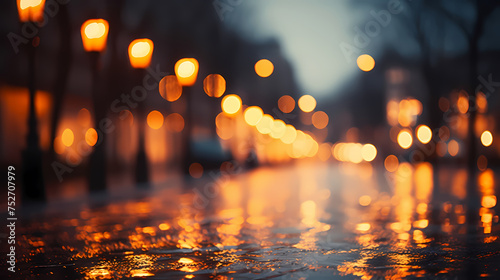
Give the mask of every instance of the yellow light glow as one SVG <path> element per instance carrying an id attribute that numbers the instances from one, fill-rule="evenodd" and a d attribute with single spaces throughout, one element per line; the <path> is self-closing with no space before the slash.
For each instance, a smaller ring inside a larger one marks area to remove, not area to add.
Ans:
<path id="1" fill-rule="evenodd" d="M 191 259 L 189 258 L 185 258 L 184 257 L 180 258 L 178 262 L 184 264 L 190 264 L 195 262 Z"/>
<path id="2" fill-rule="evenodd" d="M 256 106 L 249 106 L 244 112 L 244 118 L 246 123 L 251 126 L 256 126 L 258 122 L 259 122 L 263 115 L 264 114 L 262 109 L 260 107 Z"/>
<path id="3" fill-rule="evenodd" d="M 375 60 L 371 56 L 367 54 L 362 54 L 364 55 L 360 55 L 357 59 L 357 64 L 359 68 L 363 71 L 367 72 L 372 70 L 374 68 L 375 64 Z"/>
<path id="4" fill-rule="evenodd" d="M 183 58 L 176 62 L 175 67 L 174 67 L 176 75 L 181 86 L 192 86 L 196 82 L 199 66 L 199 65 L 197 60 L 193 58 Z"/>
<path id="5" fill-rule="evenodd" d="M 274 70 L 274 66 L 272 62 L 266 59 L 260 59 L 255 65 L 255 71 L 259 76 L 264 78 L 268 77 L 272 74 Z"/>
<path id="6" fill-rule="evenodd" d="M 272 138 L 277 139 L 283 137 L 286 131 L 286 125 L 284 121 L 280 120 L 274 120 L 273 123 L 272 129 L 270 135 Z"/>
<path id="7" fill-rule="evenodd" d="M 203 84 L 204 90 L 205 92 L 208 96 L 217 98 L 221 97 L 224 93 L 226 89 L 226 82 L 224 78 L 220 75 L 218 74 L 210 74 L 204 79 Z"/>
<path id="8" fill-rule="evenodd" d="M 397 139 L 398 143 L 403 149 L 407 149 L 412 145 L 413 141 L 413 140 L 412 136 L 410 132 L 406 130 L 401 130 L 398 135 Z"/>
<path id="9" fill-rule="evenodd" d="M 86 143 L 90 146 L 94 146 L 97 143 L 98 137 L 97 131 L 93 128 L 89 128 L 86 132 L 85 135 L 85 139 Z"/>
<path id="10" fill-rule="evenodd" d="M 69 147 L 73 144 L 74 140 L 74 134 L 72 130 L 68 128 L 64 130 L 61 137 L 62 143 L 67 147 Z"/>
<path id="11" fill-rule="evenodd" d="M 105 49 L 109 30 L 109 25 L 107 21 L 103 19 L 89 19 L 82 24 L 81 31 L 81 35 L 85 51 L 89 52 L 94 51 L 101 52 Z"/>
<path id="12" fill-rule="evenodd" d="M 21 22 L 41 22 L 43 19 L 43 15 L 45 4 L 45 0 L 17 0 L 17 3 L 19 18 Z"/>
<path id="13" fill-rule="evenodd" d="M 452 156 L 456 156 L 458 154 L 459 150 L 459 145 L 457 141 L 455 140 L 451 140 L 448 144 L 448 153 Z"/>
<path id="14" fill-rule="evenodd" d="M 300 109 L 305 112 L 309 112 L 313 111 L 316 107 L 317 102 L 316 102 L 315 98 L 310 95 L 303 95 L 303 96 L 299 98 L 298 103 Z"/>
<path id="15" fill-rule="evenodd" d="M 486 195 L 488 196 L 483 196 L 482 201 L 481 203 L 482 207 L 488 208 L 492 208 L 496 206 L 497 200 L 496 196 L 494 195 Z"/>
<path id="16" fill-rule="evenodd" d="M 281 141 L 286 144 L 292 144 L 295 140 L 297 136 L 297 132 L 295 128 L 291 125 L 287 124 L 286 126 L 284 135 L 280 138 Z"/>
<path id="17" fill-rule="evenodd" d="M 432 132 L 430 128 L 428 126 L 424 125 L 420 125 L 417 129 L 417 137 L 420 142 L 424 144 L 425 144 L 429 143 L 432 138 Z"/>
<path id="18" fill-rule="evenodd" d="M 169 75 L 164 77 L 160 80 L 159 87 L 159 91 L 161 96 L 168 101 L 171 102 L 178 100 L 181 97 L 182 93 L 182 87 L 179 82 L 177 76 L 173 75 Z"/>
<path id="19" fill-rule="evenodd" d="M 271 133 L 274 122 L 274 118 L 271 116 L 267 114 L 264 114 L 257 124 L 256 127 L 259 132 L 263 134 L 267 134 Z"/>
<path id="20" fill-rule="evenodd" d="M 293 111 L 295 107 L 295 101 L 292 96 L 286 95 L 284 95 L 280 97 L 278 101 L 278 106 L 281 111 L 285 113 L 289 113 Z"/>
<path id="21" fill-rule="evenodd" d="M 363 232 L 368 231 L 371 227 L 372 226 L 368 223 L 361 223 L 356 225 L 356 229 L 357 231 L 361 231 Z"/>
<path id="22" fill-rule="evenodd" d="M 145 39 L 137 39 L 131 42 L 128 49 L 129 57 L 130 62 L 133 68 L 147 68 L 150 64 L 153 52 L 154 46 L 153 42 L 149 39 L 143 38 Z"/>
<path id="23" fill-rule="evenodd" d="M 465 114 L 466 114 L 469 108 L 469 102 L 468 98 L 464 95 L 462 93 L 458 99 L 457 103 L 457 107 L 460 113 Z"/>
<path id="24" fill-rule="evenodd" d="M 377 150 L 375 146 L 371 144 L 366 144 L 362 146 L 361 152 L 363 160 L 370 162 L 374 160 L 377 154 Z"/>
<path id="25" fill-rule="evenodd" d="M 366 206 L 370 205 L 372 200 L 370 196 L 368 195 L 364 195 L 359 198 L 359 204 L 362 206 Z"/>
<path id="26" fill-rule="evenodd" d="M 147 123 L 150 128 L 154 129 L 158 129 L 162 127 L 163 126 L 164 118 L 162 114 L 158 111 L 154 110 L 150 112 L 147 117 Z"/>
<path id="27" fill-rule="evenodd" d="M 228 115 L 233 115 L 237 113 L 241 108 L 242 104 L 241 98 L 237 95 L 233 94 L 232 94 L 225 96 L 222 100 L 221 105 L 222 111 Z"/>
<path id="28" fill-rule="evenodd" d="M 317 128 L 317 129 L 321 129 L 325 128 L 328 124 L 329 122 L 329 118 L 327 114 L 325 112 L 321 111 L 316 111 L 312 116 L 312 122 L 313 126 Z"/>
<path id="29" fill-rule="evenodd" d="M 481 134 L 481 142 L 483 146 L 488 147 L 493 144 L 493 136 L 491 132 L 487 130 Z"/>

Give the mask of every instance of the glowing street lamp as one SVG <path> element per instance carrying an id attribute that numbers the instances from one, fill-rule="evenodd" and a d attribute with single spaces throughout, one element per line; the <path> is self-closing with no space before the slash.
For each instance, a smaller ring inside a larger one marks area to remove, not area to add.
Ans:
<path id="1" fill-rule="evenodd" d="M 39 144 L 38 123 L 35 111 L 35 97 L 36 93 L 35 78 L 35 55 L 36 47 L 39 43 L 39 37 L 35 36 L 30 44 L 28 44 L 28 58 L 29 62 L 28 73 L 29 103 L 28 129 L 27 142 L 27 147 L 23 152 L 23 171 L 24 187 L 23 191 L 25 196 L 32 199 L 45 200 L 45 194 L 42 170 L 42 153 Z M 39 22 L 43 20 L 43 13 L 45 5 L 45 0 L 17 0 L 17 6 L 20 21 L 24 23 L 31 22 Z"/>
<path id="2" fill-rule="evenodd" d="M 136 183 L 140 186 L 139 184 L 149 182 L 149 172 L 148 163 L 145 150 L 144 129 L 145 125 L 144 121 L 145 117 L 143 104 L 138 104 L 137 109 L 137 117 L 141 120 L 137 123 L 139 128 L 138 135 L 138 142 L 139 144 L 136 158 L 135 177 Z M 129 45 L 128 52 L 131 66 L 136 69 L 139 70 L 147 68 L 150 64 L 154 47 L 152 40 L 146 38 L 133 40 Z"/>
<path id="3" fill-rule="evenodd" d="M 89 19 L 82 24 L 81 29 L 81 34 L 83 46 L 86 52 L 89 54 L 90 58 L 92 74 L 92 94 L 94 117 L 94 127 L 98 127 L 100 121 L 106 117 L 106 108 L 105 108 L 97 86 L 99 78 L 99 61 L 100 55 L 106 48 L 107 38 L 109 30 L 109 25 L 107 21 L 103 19 Z M 106 190 L 106 166 L 105 139 L 104 135 L 97 135 L 101 140 L 99 144 L 95 145 L 92 153 L 90 157 L 90 161 L 89 166 L 90 170 L 89 181 L 89 189 L 93 191 Z"/>
<path id="4" fill-rule="evenodd" d="M 199 64 L 197 60 L 193 58 L 182 58 L 175 63 L 174 69 L 179 83 L 182 87 L 186 87 L 186 91 L 195 84 L 197 77 L 199 68 Z M 187 111 L 184 117 L 185 123 L 185 130 L 183 134 L 183 144 L 182 171 L 189 175 L 189 168 L 192 158 L 190 143 L 191 143 L 191 130 L 192 126 L 191 119 L 192 121 L 191 114 L 192 111 L 191 106 L 191 100 L 192 98 L 190 92 L 185 92 L 184 96 L 186 101 Z"/>
<path id="5" fill-rule="evenodd" d="M 149 39 L 137 39 L 131 42 L 128 49 L 130 63 L 133 68 L 147 68 L 150 64 L 154 47 L 153 42 Z"/>

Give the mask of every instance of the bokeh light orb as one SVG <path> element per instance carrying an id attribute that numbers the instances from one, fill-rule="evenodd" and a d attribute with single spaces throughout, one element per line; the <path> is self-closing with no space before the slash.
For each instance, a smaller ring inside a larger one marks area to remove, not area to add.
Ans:
<path id="1" fill-rule="evenodd" d="M 420 125 L 417 129 L 417 137 L 418 139 L 421 143 L 426 144 L 430 142 L 432 138 L 432 132 L 430 128 L 428 126 L 424 125 Z"/>
<path id="2" fill-rule="evenodd" d="M 74 134 L 72 130 L 68 128 L 64 130 L 61 137 L 61 140 L 64 146 L 69 147 L 73 144 L 74 140 Z"/>
<path id="3" fill-rule="evenodd" d="M 150 112 L 147 117 L 147 123 L 150 128 L 155 129 L 159 129 L 163 126 L 164 118 L 162 114 L 158 111 L 154 110 Z"/>
<path id="4" fill-rule="evenodd" d="M 408 130 L 401 130 L 398 135 L 397 137 L 397 141 L 401 148 L 402 147 L 404 149 L 408 149 L 413 143 L 413 138 L 411 134 Z"/>
<path id="5" fill-rule="evenodd" d="M 359 68 L 363 71 L 368 72 L 372 70 L 374 68 L 375 64 L 375 60 L 371 56 L 367 54 L 362 54 L 364 55 L 360 55 L 357 59 L 357 64 Z"/>
<path id="6" fill-rule="evenodd" d="M 493 141 L 493 136 L 491 132 L 487 130 L 481 134 L 481 142 L 483 146 L 488 147 L 492 145 Z"/>
<path id="7" fill-rule="evenodd" d="M 303 95 L 303 96 L 299 98 L 298 103 L 300 109 L 305 112 L 312 112 L 316 107 L 317 103 L 314 97 L 310 95 Z"/>
<path id="8" fill-rule="evenodd" d="M 260 59 L 255 65 L 255 71 L 259 76 L 264 78 L 268 77 L 272 74 L 274 70 L 274 66 L 272 62 L 266 59 Z"/>
<path id="9" fill-rule="evenodd" d="M 263 115 L 264 114 L 262 109 L 260 107 L 254 106 L 249 106 L 244 112 L 244 118 L 246 123 L 251 126 L 256 126 L 258 122 L 259 122 Z"/>
<path id="10" fill-rule="evenodd" d="M 242 104 L 242 100 L 239 96 L 234 94 L 231 94 L 226 96 L 222 99 L 221 106 L 223 112 L 229 115 L 233 115 L 237 113 L 241 108 Z"/>

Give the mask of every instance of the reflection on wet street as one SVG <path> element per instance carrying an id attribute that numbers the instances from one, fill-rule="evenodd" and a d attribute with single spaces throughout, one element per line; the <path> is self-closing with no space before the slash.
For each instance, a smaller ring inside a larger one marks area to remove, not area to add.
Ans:
<path id="1" fill-rule="evenodd" d="M 482 206 L 477 214 L 479 225 L 471 229 L 466 223 L 467 209 L 464 200 L 467 173 L 458 169 L 439 170 L 438 185 L 433 182 L 433 167 L 429 164 L 413 165 L 402 163 L 393 168 L 394 172 L 380 170 L 368 163 L 358 165 L 347 163 L 333 164 L 299 161 L 291 165 L 276 167 L 261 167 L 245 173 L 229 168 L 186 183 L 165 184 L 144 192 L 131 194 L 128 198 L 98 203 L 91 202 L 70 206 L 48 206 L 38 214 L 22 216 L 18 230 L 19 272 L 25 279 L 81 278 L 88 279 L 109 279 L 143 277 L 156 279 L 398 279 L 430 278 L 435 279 L 499 279 L 500 247 L 496 179 L 493 171 L 488 169 L 479 174 L 478 182 L 482 197 Z M 439 225 L 432 221 L 430 213 L 433 205 L 438 205 Z M 432 189 L 436 184 L 441 191 Z"/>

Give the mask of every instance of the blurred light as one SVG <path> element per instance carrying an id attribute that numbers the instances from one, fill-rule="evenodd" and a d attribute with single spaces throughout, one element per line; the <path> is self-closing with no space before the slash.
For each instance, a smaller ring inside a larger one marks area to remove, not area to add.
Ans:
<path id="1" fill-rule="evenodd" d="M 480 92 L 479 91 L 476 95 L 476 100 L 475 100 L 477 108 L 479 113 L 486 113 L 488 106 L 487 99 L 484 93 Z"/>
<path id="2" fill-rule="evenodd" d="M 55 137 L 54 142 L 54 151 L 58 154 L 62 154 L 66 148 L 62 141 L 61 137 Z"/>
<path id="3" fill-rule="evenodd" d="M 182 116 L 180 114 L 176 113 L 172 113 L 166 117 L 166 126 L 169 131 L 174 132 L 181 132 L 184 128 L 184 120 Z"/>
<path id="4" fill-rule="evenodd" d="M 249 106 L 244 112 L 244 118 L 246 123 L 251 126 L 256 126 L 258 122 L 259 122 L 263 115 L 263 111 L 260 107 L 254 106 Z"/>
<path id="5" fill-rule="evenodd" d="M 203 166 L 199 163 L 195 163 L 197 162 L 193 163 L 189 166 L 189 174 L 194 178 L 201 178 L 203 174 L 204 168 L 203 170 Z"/>
<path id="6" fill-rule="evenodd" d="M 362 206 L 366 206 L 370 205 L 372 200 L 371 197 L 367 195 L 364 195 L 359 198 L 359 204 Z"/>
<path id="7" fill-rule="evenodd" d="M 375 146 L 371 144 L 366 144 L 362 146 L 361 152 L 363 160 L 370 162 L 374 160 L 377 154 L 377 150 Z"/>
<path id="8" fill-rule="evenodd" d="M 162 127 L 163 126 L 164 118 L 162 114 L 158 111 L 154 110 L 150 112 L 147 117 L 147 123 L 150 128 L 154 129 L 158 129 Z"/>
<path id="9" fill-rule="evenodd" d="M 17 0 L 17 5 L 19 18 L 21 22 L 39 22 L 43 21 L 44 10 L 45 4 L 45 0 Z"/>
<path id="10" fill-rule="evenodd" d="M 129 46 L 128 50 L 130 63 L 133 68 L 147 68 L 150 64 L 153 52 L 154 46 L 153 42 L 149 39 L 145 38 L 143 39 L 137 39 L 132 41 Z"/>
<path id="11" fill-rule="evenodd" d="M 133 124 L 134 118 L 132 112 L 128 110 L 122 110 L 119 115 L 119 118 L 122 120 L 127 120 L 128 123 L 131 127 Z"/>
<path id="12" fill-rule="evenodd" d="M 224 93 L 226 89 L 226 82 L 224 78 L 221 75 L 217 74 L 210 74 L 204 79 L 203 83 L 203 87 L 205 92 L 208 96 L 217 98 L 221 97 Z"/>
<path id="13" fill-rule="evenodd" d="M 439 107 L 442 112 L 447 112 L 449 110 L 450 104 L 449 100 L 447 98 L 443 97 L 442 96 L 439 100 Z"/>
<path id="14" fill-rule="evenodd" d="M 448 153 L 452 156 L 456 156 L 458 154 L 459 150 L 459 145 L 457 141 L 455 140 L 451 140 L 448 144 Z"/>
<path id="15" fill-rule="evenodd" d="M 297 132 L 295 128 L 291 125 L 287 124 L 286 126 L 284 135 L 280 138 L 281 141 L 286 144 L 292 144 L 295 140 L 297 136 Z"/>
<path id="16" fill-rule="evenodd" d="M 316 103 L 317 105 L 315 98 L 310 95 L 303 95 L 303 96 L 299 98 L 298 103 L 300 109 L 305 112 L 309 112 L 313 111 L 316 107 Z"/>
<path id="17" fill-rule="evenodd" d="M 190 264 L 194 262 L 192 259 L 188 258 L 181 257 L 183 258 L 180 258 L 178 262 L 184 264 Z"/>
<path id="18" fill-rule="evenodd" d="M 460 113 L 465 114 L 466 114 L 469 108 L 469 101 L 467 97 L 463 94 L 461 94 L 458 99 L 457 103 L 457 107 Z"/>
<path id="19" fill-rule="evenodd" d="M 278 106 L 281 111 L 285 113 L 289 113 L 293 111 L 295 107 L 295 101 L 292 96 L 286 95 L 284 95 L 280 97 L 278 101 Z"/>
<path id="20" fill-rule="evenodd" d="M 327 161 L 331 156 L 331 148 L 332 148 L 330 143 L 322 143 L 319 147 L 318 154 L 318 158 L 322 161 Z"/>
<path id="21" fill-rule="evenodd" d="M 482 201 L 481 203 L 482 207 L 488 208 L 492 208 L 496 206 L 497 200 L 496 196 L 494 195 L 487 195 L 489 196 L 484 196 L 482 197 Z"/>
<path id="22" fill-rule="evenodd" d="M 420 219 L 422 220 L 418 220 L 413 223 L 413 227 L 418 228 L 426 228 L 428 226 L 429 222 L 427 219 Z"/>
<path id="23" fill-rule="evenodd" d="M 130 271 L 131 275 L 130 276 L 135 278 L 142 277 L 140 278 L 146 277 L 153 276 L 155 275 L 145 270 L 132 270 Z"/>
<path id="24" fill-rule="evenodd" d="M 408 130 L 401 130 L 398 135 L 397 140 L 399 145 L 404 149 L 407 149 L 412 146 L 413 140 L 412 136 Z"/>
<path id="25" fill-rule="evenodd" d="M 196 82 L 199 66 L 199 64 L 197 60 L 193 58 L 183 58 L 176 62 L 175 67 L 175 72 L 178 79 L 180 85 L 183 86 L 192 86 Z"/>
<path id="26" fill-rule="evenodd" d="M 263 134 L 267 134 L 271 133 L 274 121 L 273 117 L 267 114 L 264 114 L 257 124 L 256 127 L 259 132 Z"/>
<path id="27" fill-rule="evenodd" d="M 158 226 L 160 230 L 164 231 L 170 229 L 171 227 L 170 225 L 165 223 L 162 223 Z"/>
<path id="28" fill-rule="evenodd" d="M 429 143 L 432 138 L 432 132 L 430 128 L 428 126 L 424 125 L 420 125 L 417 129 L 417 137 L 420 142 L 424 144 L 425 144 Z"/>
<path id="29" fill-rule="evenodd" d="M 487 130 L 481 134 L 481 141 L 482 145 L 486 147 L 490 146 L 493 142 L 493 137 L 491 132 Z"/>
<path id="30" fill-rule="evenodd" d="M 356 229 L 357 231 L 361 231 L 363 232 L 368 231 L 371 227 L 369 223 L 361 223 L 356 225 Z"/>
<path id="31" fill-rule="evenodd" d="M 94 128 L 90 128 L 86 131 L 85 135 L 85 139 L 86 143 L 90 146 L 94 146 L 97 142 L 98 138 L 98 134 L 96 130 Z"/>
<path id="32" fill-rule="evenodd" d="M 268 77 L 272 74 L 274 70 L 274 66 L 272 62 L 266 59 L 260 59 L 255 65 L 255 71 L 259 76 L 264 78 Z"/>
<path id="33" fill-rule="evenodd" d="M 109 25 L 107 21 L 103 19 L 89 19 L 82 24 L 81 29 L 81 35 L 85 51 L 90 52 L 92 51 L 101 52 L 105 49 L 109 30 Z"/>
<path id="34" fill-rule="evenodd" d="M 77 118 L 78 121 L 81 126 L 87 127 L 91 125 L 91 121 L 92 121 L 90 112 L 86 108 L 82 108 L 78 113 Z"/>
<path id="35" fill-rule="evenodd" d="M 69 147 L 73 144 L 74 140 L 74 134 L 72 130 L 68 128 L 64 130 L 61 137 L 62 143 L 67 147 Z"/>
<path id="36" fill-rule="evenodd" d="M 446 126 L 442 126 L 439 130 L 439 138 L 443 141 L 447 141 L 449 139 L 450 135 L 450 131 L 448 127 Z"/>
<path id="37" fill-rule="evenodd" d="M 312 116 L 312 123 L 317 129 L 321 129 L 325 128 L 328 125 L 329 119 L 328 115 L 325 112 L 321 111 L 316 111 Z"/>
<path id="38" fill-rule="evenodd" d="M 233 115 L 237 113 L 241 108 L 242 104 L 241 98 L 237 95 L 233 94 L 231 94 L 226 96 L 222 99 L 221 106 L 221 107 L 224 112 L 225 113 L 229 115 Z"/>
<path id="39" fill-rule="evenodd" d="M 278 119 L 273 121 L 272 129 L 270 133 L 270 136 L 275 139 L 279 139 L 279 138 L 283 137 L 286 131 L 286 125 L 284 121 Z"/>
<path id="40" fill-rule="evenodd" d="M 399 164 L 399 161 L 397 157 L 393 155 L 388 155 L 390 156 L 387 156 L 384 162 L 384 165 L 387 171 L 391 172 L 395 172 L 398 168 Z"/>
<path id="41" fill-rule="evenodd" d="M 477 163 L 478 168 L 481 172 L 482 171 L 486 170 L 488 164 L 488 160 L 487 159 L 484 155 L 480 155 L 478 158 Z"/>
<path id="42" fill-rule="evenodd" d="M 159 87 L 159 91 L 161 96 L 166 100 L 172 102 L 177 100 L 181 97 L 182 93 L 182 87 L 179 82 L 177 76 L 173 75 L 169 75 L 164 77 L 160 80 Z"/>
<path id="43" fill-rule="evenodd" d="M 364 55 L 360 55 L 357 59 L 357 64 L 359 68 L 363 71 L 367 72 L 372 70 L 374 68 L 375 64 L 375 60 L 371 56 L 367 54 L 362 54 Z"/>

